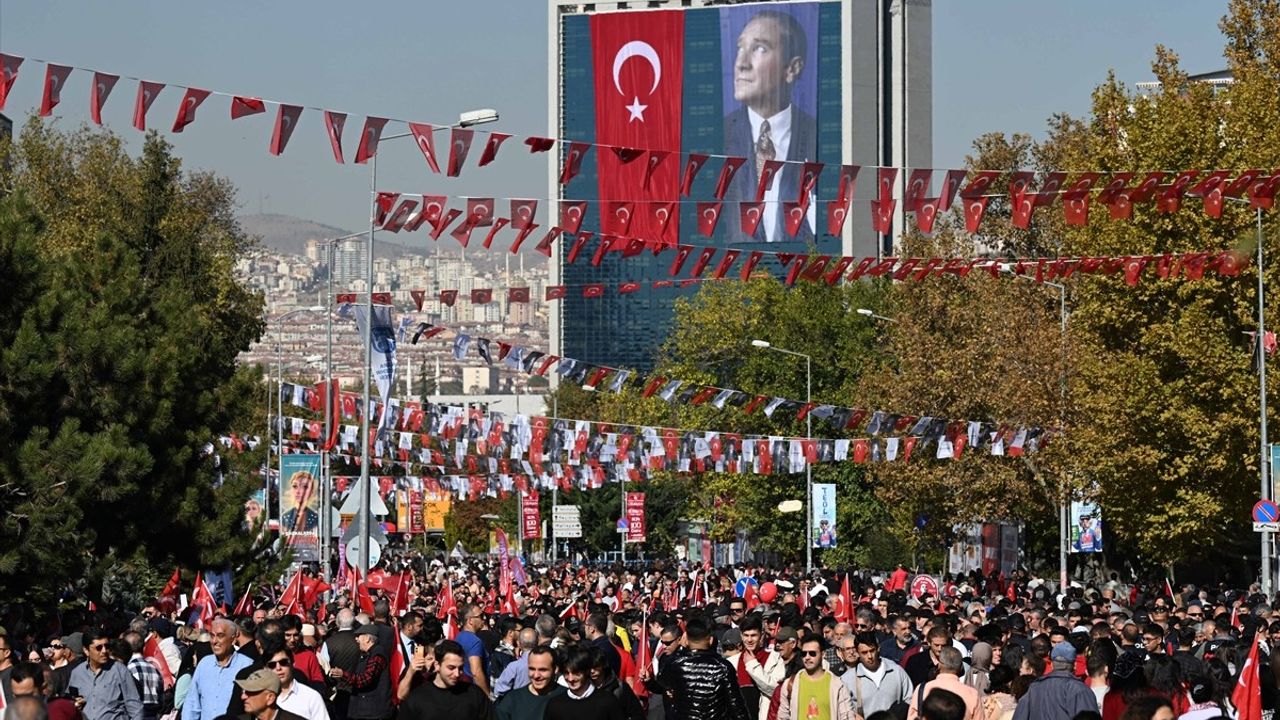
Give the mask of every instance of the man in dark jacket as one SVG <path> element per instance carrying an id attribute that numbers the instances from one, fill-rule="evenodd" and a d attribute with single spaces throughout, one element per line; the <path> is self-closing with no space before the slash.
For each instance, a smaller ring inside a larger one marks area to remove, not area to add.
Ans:
<path id="1" fill-rule="evenodd" d="M 658 676 L 646 683 L 652 692 L 665 694 L 681 720 L 749 720 L 757 714 L 749 711 L 739 690 L 736 669 L 711 649 L 711 634 L 708 622 L 703 617 L 692 617 L 686 623 L 684 644 L 688 651 L 665 656 L 660 665 Z"/>
<path id="2" fill-rule="evenodd" d="M 564 663 L 563 676 L 567 692 L 548 700 L 543 716 L 544 720 L 626 720 L 627 716 L 621 704 L 613 694 L 595 687 L 591 681 L 592 655 L 587 648 L 577 647 L 570 650 Z"/>
<path id="3" fill-rule="evenodd" d="M 443 640 L 433 649 L 437 670 L 431 682 L 424 683 L 412 692 L 401 705 L 398 716 L 399 720 L 494 720 L 494 706 L 485 693 L 474 684 L 465 679 L 463 669 L 467 656 L 461 645 L 452 640 Z"/>
<path id="4" fill-rule="evenodd" d="M 351 720 L 384 720 L 392 715 L 389 659 L 379 645 L 379 629 L 372 624 L 365 624 L 355 631 L 356 642 L 362 654 L 353 673 L 335 667 L 330 670 L 330 677 L 348 683 L 351 689 L 347 715 Z"/>
<path id="5" fill-rule="evenodd" d="M 1032 682 L 1026 694 L 1018 701 L 1013 720 L 1070 720 L 1085 711 L 1098 712 L 1097 700 L 1092 690 L 1073 675 L 1073 670 L 1077 652 L 1069 642 L 1063 641 L 1054 645 L 1050 656 L 1052 671 Z"/>

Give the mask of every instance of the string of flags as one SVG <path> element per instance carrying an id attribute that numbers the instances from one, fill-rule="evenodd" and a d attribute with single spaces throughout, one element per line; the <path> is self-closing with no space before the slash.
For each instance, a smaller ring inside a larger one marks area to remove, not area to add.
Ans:
<path id="1" fill-rule="evenodd" d="M 409 463 L 436 478 L 440 487 L 455 492 L 461 501 L 477 495 L 500 495 L 514 489 L 599 488 L 607 481 L 642 481 L 652 472 L 702 473 L 717 472 L 763 474 L 803 472 L 808 465 L 836 463 L 907 462 L 924 454 L 937 459 L 960 459 L 966 452 L 985 451 L 993 455 L 1017 457 L 1037 451 L 1048 438 L 1037 428 L 992 427 L 979 422 L 931 425 L 924 435 L 831 439 L 760 435 L 656 426 L 625 425 L 567 418 L 535 417 L 438 404 L 392 401 L 399 419 L 388 440 L 372 440 L 371 457 Z M 295 441 L 304 438 L 321 439 L 323 422 L 299 417 L 285 417 L 286 431 Z M 339 425 L 335 456 L 350 461 L 358 457 L 358 425 Z M 295 395 L 311 389 L 295 385 L 282 389 Z"/>
<path id="2" fill-rule="evenodd" d="M 834 432 L 865 432 L 872 436 L 902 434 L 936 436 L 951 428 L 952 433 L 970 425 L 997 427 L 1009 424 L 986 420 L 952 420 L 920 414 L 910 414 L 795 400 L 782 397 L 749 393 L 735 389 L 695 383 L 654 373 L 647 376 L 630 370 L 553 355 L 537 350 L 483 337 L 474 337 L 458 331 L 450 342 L 454 360 L 464 361 L 474 348 L 475 355 L 491 366 L 496 361 L 509 369 L 543 377 L 554 365 L 561 378 L 592 392 L 603 386 L 610 393 L 621 393 L 628 388 L 637 388 L 644 399 L 654 397 L 676 405 L 707 405 L 717 409 L 738 408 L 747 416 L 761 410 L 767 418 L 803 422 L 809 415 L 827 422 Z M 413 343 L 436 337 L 447 331 L 447 327 L 420 323 L 414 335 Z M 1031 431 L 1038 436 L 1044 432 L 1041 428 L 1033 427 Z"/>
<path id="3" fill-rule="evenodd" d="M 672 238 L 644 238 L 628 234 L 636 203 L 605 203 L 618 208 L 601 216 L 612 219 L 609 230 L 599 233 L 580 229 L 588 208 L 588 201 L 560 202 L 559 223 L 548 228 L 534 249 L 549 258 L 556 240 L 572 240 L 564 261 L 574 265 L 591 244 L 589 264 L 598 267 L 611 251 L 627 259 L 650 251 L 655 257 L 669 251 L 675 252 L 667 274 L 677 278 L 697 251 L 689 270 L 690 278 L 724 279 L 731 271 L 745 282 L 765 257 L 772 257 L 783 267 L 788 287 L 798 280 L 835 284 L 838 280 L 886 276 L 898 280 L 921 280 L 946 275 L 965 277 L 976 270 L 998 278 L 1003 274 L 1021 275 L 1040 281 L 1068 278 L 1075 274 L 1122 274 L 1127 285 L 1136 286 L 1150 270 L 1159 279 L 1201 280 L 1206 272 L 1235 277 L 1249 261 L 1248 256 L 1232 251 L 1194 252 L 1134 255 L 1033 258 L 860 257 L 752 250 L 681 243 Z M 537 199 L 512 199 L 510 217 L 495 217 L 495 198 L 467 198 L 466 209 L 448 208 L 445 196 L 420 196 L 404 198 L 398 193 L 379 192 L 375 204 L 374 224 L 388 232 L 414 232 L 430 224 L 430 237 L 436 241 L 450 225 L 463 218 L 450 233 L 465 248 L 477 228 L 488 228 L 481 247 L 489 249 L 500 231 L 509 226 L 515 233 L 508 250 L 515 254 L 537 228 Z M 509 288 L 508 302 L 528 302 L 528 288 Z M 760 216 L 741 214 L 743 233 L 753 233 Z M 545 300 L 565 298 L 567 286 L 548 286 Z M 603 284 L 583 286 L 583 297 L 599 297 L 605 294 Z M 492 288 L 474 295 L 473 304 L 492 301 Z M 618 288 L 621 295 L 639 290 L 642 284 L 628 281 Z M 672 217 L 671 203 L 647 203 L 665 212 L 664 222 Z M 456 300 L 456 291 L 444 290 L 440 300 L 448 305 Z M 719 218 L 719 209 L 703 234 L 710 237 Z M 659 224 L 664 235 L 670 226 Z"/>
<path id="4" fill-rule="evenodd" d="M 1036 210 L 1051 205 L 1061 196 L 1067 224 L 1085 225 L 1091 198 L 1107 206 L 1112 219 L 1130 219 L 1135 205 L 1154 202 L 1157 212 L 1177 212 L 1186 197 L 1202 198 L 1207 215 L 1219 217 L 1226 198 L 1244 198 L 1255 208 L 1271 209 L 1280 183 L 1280 171 L 1257 168 L 1205 170 L 1200 169 L 1105 172 L 1026 171 L 937 169 L 941 179 L 938 195 L 930 195 L 935 169 L 867 166 L 875 170 L 877 191 L 870 203 L 873 227 L 880 233 L 889 232 L 896 207 L 915 214 L 920 230 L 930 233 L 938 214 L 948 211 L 958 196 L 967 231 L 977 233 L 991 197 L 1008 197 L 1015 227 L 1028 227 Z M 712 158 L 723 161 L 715 185 L 715 202 L 699 208 L 699 216 L 717 208 L 735 174 L 746 162 L 745 157 L 658 148 L 636 148 L 541 136 L 527 136 L 522 140 L 531 153 L 546 153 L 560 141 L 565 158 L 558 182 L 564 186 L 578 175 L 590 150 L 613 153 L 623 164 L 645 160 L 645 190 L 650 177 L 662 165 L 675 162 L 681 168 L 679 193 L 689 197 L 696 176 Z M 182 93 L 170 132 L 179 133 L 195 122 L 198 109 L 212 96 L 227 98 L 232 120 L 268 112 L 268 102 L 277 108 L 268 148 L 270 154 L 281 155 L 306 110 L 320 115 L 336 163 L 345 163 L 343 137 L 349 113 L 234 93 L 173 84 Z M 446 176 L 459 176 L 478 134 L 485 141 L 476 166 L 490 165 L 513 134 L 441 124 L 366 115 L 353 161 L 363 164 L 375 155 L 387 122 L 405 123 L 432 173 L 441 173 L 435 138 L 436 132 L 449 132 Z M 90 73 L 90 116 L 101 125 L 101 112 L 120 79 L 136 80 L 132 126 L 145 132 L 149 111 L 167 84 L 30 58 L 46 65 L 39 114 L 47 117 L 60 104 L 63 91 L 74 70 Z M 835 217 L 841 226 L 853 199 L 860 166 L 842 164 L 828 169 L 819 162 L 770 160 L 762 166 L 754 205 L 761 207 L 765 190 L 787 164 L 800 165 L 798 200 L 783 203 L 789 224 L 794 212 L 805 213 L 819 181 L 833 174 L 839 187 L 835 199 L 826 203 L 829 225 Z M 0 52 L 0 111 L 16 81 L 26 57 Z M 1008 195 L 995 195 L 995 182 L 1008 173 Z M 904 180 L 901 193 L 896 193 L 900 174 Z"/>

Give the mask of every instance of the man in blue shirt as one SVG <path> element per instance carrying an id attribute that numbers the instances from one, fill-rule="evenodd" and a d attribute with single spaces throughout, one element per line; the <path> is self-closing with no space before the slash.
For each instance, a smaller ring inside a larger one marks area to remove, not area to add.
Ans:
<path id="1" fill-rule="evenodd" d="M 455 639 L 465 652 L 465 661 L 462 668 L 464 674 L 471 678 L 475 685 L 488 696 L 492 697 L 491 688 L 485 673 L 487 654 L 483 642 L 476 633 L 484 627 L 483 613 L 479 605 L 467 604 L 459 607 L 459 616 L 462 621 L 462 630 Z"/>
<path id="2" fill-rule="evenodd" d="M 252 659 L 235 651 L 234 642 L 238 634 L 238 628 L 231 620 L 220 618 L 213 622 L 210 630 L 211 654 L 204 657 L 197 665 L 181 713 L 182 720 L 211 720 L 226 713 L 233 692 L 236 688 L 235 681 L 238 672 L 253 663 Z"/>

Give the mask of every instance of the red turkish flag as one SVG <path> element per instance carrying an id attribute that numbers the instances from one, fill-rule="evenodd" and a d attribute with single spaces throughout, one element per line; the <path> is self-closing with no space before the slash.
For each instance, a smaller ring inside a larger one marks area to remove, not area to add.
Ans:
<path id="1" fill-rule="evenodd" d="M 517 230 L 522 229 L 531 224 L 536 215 L 538 201 L 534 199 L 512 199 L 510 202 L 510 219 L 512 228 Z"/>
<path id="2" fill-rule="evenodd" d="M 535 136 L 530 136 L 523 142 L 530 147 L 530 154 L 549 151 L 555 145 L 555 139 Z"/>
<path id="3" fill-rule="evenodd" d="M 1091 188 L 1100 176 L 1099 172 L 1086 172 L 1077 177 L 1063 194 L 1064 216 L 1066 223 L 1070 225 L 1086 225 L 1088 221 L 1088 210 Z"/>
<path id="4" fill-rule="evenodd" d="M 1262 720 L 1262 692 L 1259 661 L 1259 646 L 1262 636 L 1262 632 L 1256 632 L 1251 647 L 1241 668 L 1238 680 L 1232 692 L 1231 699 L 1232 704 L 1236 710 L 1239 720 Z"/>
<path id="5" fill-rule="evenodd" d="M 467 198 L 467 222 L 476 227 L 487 227 L 493 224 L 494 210 L 494 198 L 491 197 L 487 198 Z"/>
<path id="6" fill-rule="evenodd" d="M 841 200 L 832 200 L 827 203 L 827 234 L 831 236 L 841 236 L 843 225 L 848 214 L 848 202 Z"/>
<path id="7" fill-rule="evenodd" d="M 1001 173 L 997 171 L 983 171 L 975 174 L 966 187 L 960 193 L 964 210 L 966 229 L 969 233 L 977 233 L 980 226 L 989 200 L 986 194 L 989 187 Z"/>
<path id="8" fill-rule="evenodd" d="M 710 237 L 714 234 L 715 230 L 720 214 L 722 202 L 699 202 L 696 204 L 698 219 L 698 225 L 700 233 L 705 236 Z"/>
<path id="9" fill-rule="evenodd" d="M 565 201 L 560 204 L 560 220 L 559 225 L 565 232 L 572 233 L 577 233 L 581 226 L 586 209 L 587 201 Z"/>
<path id="10" fill-rule="evenodd" d="M 508 303 L 530 303 L 530 289 L 527 287 L 513 287 L 508 289 L 507 299 Z"/>
<path id="11" fill-rule="evenodd" d="M 344 163 L 342 147 L 342 136 L 347 114 L 326 110 L 322 113 L 327 134 L 335 160 L 340 164 Z"/>
<path id="12" fill-rule="evenodd" d="M 91 118 L 97 124 L 102 125 L 101 110 L 106 100 L 119 78 L 118 76 L 95 71 L 91 91 L 90 106 Z M 3 91 L 0 87 L 0 107 L 3 107 Z M 1 87 L 4 82 L 0 82 Z"/>
<path id="13" fill-rule="evenodd" d="M 670 153 L 668 151 L 656 150 L 649 150 L 646 165 L 642 187 L 646 190 L 650 189 L 653 175 L 655 171 L 663 162 Z"/>
<path id="14" fill-rule="evenodd" d="M 550 285 L 545 287 L 545 300 L 547 301 L 564 299 L 566 293 L 566 286 L 562 285 Z"/>
<path id="15" fill-rule="evenodd" d="M 483 241 L 483 247 L 488 250 L 491 246 L 493 241 L 499 232 L 509 224 L 509 219 L 500 217 L 494 219 L 490 230 Z M 526 229 L 527 232 L 531 232 L 534 226 Z M 527 234 L 523 232 L 521 235 Z"/>
<path id="16" fill-rule="evenodd" d="M 603 145 L 679 152 L 681 131 L 683 52 L 683 11 L 664 10 L 641 13 L 601 13 L 590 16 L 595 92 L 596 142 Z M 598 189 L 602 211 L 613 201 L 625 200 L 637 202 L 668 201 L 678 198 L 678 177 L 670 163 L 627 163 L 615 153 L 597 153 Z M 631 224 L 631 234 L 643 238 L 662 238 L 656 218 L 644 212 Z M 602 231 L 609 227 L 602 217 Z"/>
<path id="17" fill-rule="evenodd" d="M 177 133 L 182 132 L 185 127 L 194 121 L 196 111 L 202 102 L 210 95 L 210 91 L 188 87 L 181 102 L 171 131 Z"/>
<path id="18" fill-rule="evenodd" d="M 163 88 L 165 84 L 146 81 L 140 81 L 136 98 L 133 120 L 133 127 L 140 131 L 146 131 L 145 117 L 149 108 Z"/>
<path id="19" fill-rule="evenodd" d="M 559 180 L 560 184 L 567 185 L 580 171 L 583 159 L 590 148 L 590 144 L 583 142 L 571 142 L 568 150 Z"/>
<path id="20" fill-rule="evenodd" d="M 709 247 L 703 249 L 695 263 L 690 273 L 691 277 L 696 278 L 700 277 L 716 252 L 715 248 Z"/>
<path id="21" fill-rule="evenodd" d="M 394 213 L 382 223 L 382 229 L 393 233 L 399 232 L 410 218 L 413 211 L 417 209 L 418 201 L 411 199 L 406 199 L 399 204 Z"/>
<path id="22" fill-rule="evenodd" d="M 958 190 L 966 175 L 966 171 L 953 169 L 947 171 L 940 194 L 936 197 L 922 199 L 916 213 L 917 224 L 920 231 L 927 234 L 932 233 L 934 224 L 939 213 L 950 209 Z"/>
<path id="23" fill-rule="evenodd" d="M 669 269 L 669 275 L 674 277 L 678 275 L 689 255 L 693 251 L 693 246 L 683 245 L 678 246 L 676 256 Z"/>
<path id="24" fill-rule="evenodd" d="M 461 128 L 452 128 L 451 133 L 451 143 L 447 175 L 451 177 L 458 176 L 467 156 L 474 134 L 473 130 Z"/>
<path id="25" fill-rule="evenodd" d="M 264 113 L 266 112 L 265 103 L 259 98 L 255 97 L 237 96 L 233 96 L 230 107 L 230 115 L 233 120 L 245 116 Z"/>
<path id="26" fill-rule="evenodd" d="M 744 201 L 739 203 L 740 224 L 742 232 L 748 237 L 753 236 L 762 218 L 764 207 L 764 202 L 746 202 Z"/>
<path id="27" fill-rule="evenodd" d="M 72 71 L 72 67 L 48 63 L 46 69 L 46 75 L 40 112 L 40 117 L 49 116 L 60 101 L 60 93 L 65 84 L 67 78 Z"/>
<path id="28" fill-rule="evenodd" d="M 768 188 L 772 185 L 774 176 L 783 167 L 784 162 L 780 160 L 766 160 L 762 166 L 755 199 L 757 202 L 762 201 Z"/>
<path id="29" fill-rule="evenodd" d="M 0 53 L 0 110 L 3 110 L 7 96 L 13 85 L 16 80 L 19 68 L 25 58 L 16 56 Z"/>
<path id="30" fill-rule="evenodd" d="M 786 230 L 789 236 L 794 238 L 800 228 L 803 224 L 808 210 L 798 202 L 784 201 L 782 204 L 784 215 L 786 222 Z"/>
<path id="31" fill-rule="evenodd" d="M 684 170 L 680 188 L 680 193 L 686 196 L 690 195 L 692 184 L 698 172 L 708 159 L 709 155 L 698 153 L 689 153 L 687 162 Z"/>
<path id="32" fill-rule="evenodd" d="M 418 147 L 423 154 L 428 166 L 434 173 L 439 174 L 440 170 L 435 154 L 433 133 L 435 128 L 431 125 L 410 122 L 408 127 Z"/>
<path id="33" fill-rule="evenodd" d="M 601 232 L 614 235 L 630 235 L 633 226 L 634 212 L 634 202 L 629 202 L 608 201 L 603 204 Z"/>
<path id="34" fill-rule="evenodd" d="M 388 119 L 370 116 L 366 120 L 360 136 L 360 144 L 357 150 L 354 162 L 358 164 L 365 163 L 376 154 L 382 131 Z"/>
<path id="35" fill-rule="evenodd" d="M 592 283 L 584 286 L 582 296 L 585 298 L 600 298 L 604 293 L 604 285 L 600 283 Z"/>
<path id="36" fill-rule="evenodd" d="M 904 212 L 918 212 L 929 189 L 932 173 L 932 169 L 913 169 L 910 174 L 904 191 L 903 206 Z"/>
<path id="37" fill-rule="evenodd" d="M 715 197 L 718 199 L 723 199 L 725 193 L 735 174 L 745 162 L 745 158 L 735 157 L 725 157 L 720 174 L 717 180 L 715 191 Z"/>
<path id="38" fill-rule="evenodd" d="M 640 288 L 640 283 L 632 281 L 624 282 L 619 285 L 619 294 L 629 294 L 637 292 Z"/>
<path id="39" fill-rule="evenodd" d="M 676 215 L 675 206 L 675 201 L 649 203 L 650 214 L 654 222 L 654 226 L 658 231 L 658 235 L 648 239 L 653 241 L 658 247 L 655 248 L 655 254 L 661 250 L 657 248 L 674 246 L 678 240 L 668 233 L 670 222 Z"/>
<path id="40" fill-rule="evenodd" d="M 841 165 L 840 170 L 838 184 L 837 200 L 847 201 L 852 201 L 855 193 L 857 175 L 861 166 L 851 165 Z"/>
<path id="41" fill-rule="evenodd" d="M 510 134 L 496 132 L 492 132 L 486 145 L 478 162 L 478 166 L 482 167 L 487 165 L 494 161 L 499 150 L 503 142 L 511 136 Z"/>
<path id="42" fill-rule="evenodd" d="M 743 265 L 740 276 L 743 281 L 748 280 L 757 265 L 763 256 L 763 252 L 756 251 L 752 251 Z"/>
<path id="43" fill-rule="evenodd" d="M 302 106 L 280 104 L 269 147 L 269 152 L 277 156 L 282 153 L 298 121 L 303 110 Z"/>
<path id="44" fill-rule="evenodd" d="M 1199 170 L 1192 169 L 1180 172 L 1163 190 L 1157 201 L 1157 211 L 1163 213 L 1171 213 L 1179 210 L 1183 196 L 1186 190 L 1199 174 Z"/>
<path id="45" fill-rule="evenodd" d="M 567 264 L 573 264 L 576 260 L 581 251 L 586 244 L 593 237 L 594 233 L 588 232 L 577 233 L 566 259 Z"/>
<path id="46" fill-rule="evenodd" d="M 440 290 L 440 300 L 442 304 L 452 307 L 455 304 L 457 297 L 458 290 Z"/>
<path id="47" fill-rule="evenodd" d="M 410 290 L 411 297 L 415 305 L 417 311 L 421 312 L 425 297 L 425 290 L 417 289 Z"/>
<path id="48" fill-rule="evenodd" d="M 741 251 L 737 250 L 726 250 L 713 274 L 713 279 L 722 279 L 735 260 L 739 257 Z"/>
<path id="49" fill-rule="evenodd" d="M 799 188 L 797 200 L 799 202 L 807 207 L 809 203 L 811 194 L 816 189 L 816 184 L 823 168 L 823 164 L 816 162 L 806 162 L 803 164 L 799 184 Z"/>
<path id="50" fill-rule="evenodd" d="M 486 288 L 481 289 L 472 289 L 470 299 L 472 304 L 489 304 L 492 300 L 492 289 Z"/>

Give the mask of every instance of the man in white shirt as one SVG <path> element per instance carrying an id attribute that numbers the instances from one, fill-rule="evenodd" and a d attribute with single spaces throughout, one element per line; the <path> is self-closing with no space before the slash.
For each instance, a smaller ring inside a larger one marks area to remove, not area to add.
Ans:
<path id="1" fill-rule="evenodd" d="M 280 647 L 265 661 L 265 667 L 276 675 L 280 683 L 280 689 L 276 701 L 277 707 L 309 720 L 330 720 L 324 700 L 319 692 L 295 680 L 293 669 L 293 655 L 288 649 Z"/>

